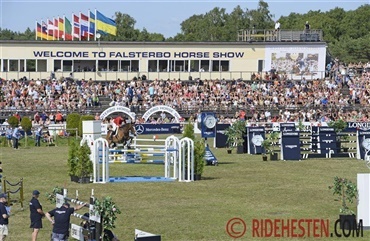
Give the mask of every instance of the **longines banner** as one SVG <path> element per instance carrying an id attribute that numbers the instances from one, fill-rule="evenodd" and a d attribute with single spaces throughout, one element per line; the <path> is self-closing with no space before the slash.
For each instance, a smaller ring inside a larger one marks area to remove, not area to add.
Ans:
<path id="1" fill-rule="evenodd" d="M 170 134 L 181 133 L 180 130 L 180 124 L 176 123 L 170 123 L 168 124 L 138 124 L 135 126 L 137 134 L 139 135 L 152 134 Z"/>

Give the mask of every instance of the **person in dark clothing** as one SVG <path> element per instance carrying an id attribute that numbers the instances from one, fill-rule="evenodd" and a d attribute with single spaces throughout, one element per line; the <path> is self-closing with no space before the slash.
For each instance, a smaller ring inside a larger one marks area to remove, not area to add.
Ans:
<path id="1" fill-rule="evenodd" d="M 36 241 L 37 239 L 38 233 L 39 231 L 42 227 L 42 219 L 45 215 L 42 209 L 42 207 L 38 199 L 39 197 L 40 192 L 38 190 L 34 190 L 32 194 L 33 194 L 33 196 L 29 203 L 30 211 L 30 218 L 31 222 L 30 227 L 31 228 L 33 229 L 32 236 L 32 241 Z"/>
<path id="2" fill-rule="evenodd" d="M 5 193 L 1 193 L 0 196 L 0 241 L 4 241 L 8 235 L 8 226 L 9 220 L 8 222 L 9 214 L 9 213 L 5 205 L 7 201 L 7 196 Z"/>
<path id="3" fill-rule="evenodd" d="M 45 214 L 48 220 L 53 224 L 52 237 L 52 241 L 64 241 L 68 240 L 70 223 L 70 217 L 74 212 L 75 211 L 80 209 L 86 205 L 82 204 L 76 207 L 72 208 L 71 208 L 69 203 L 65 202 L 60 208 L 56 208 L 52 210 Z M 54 217 L 54 220 L 51 218 Z"/>

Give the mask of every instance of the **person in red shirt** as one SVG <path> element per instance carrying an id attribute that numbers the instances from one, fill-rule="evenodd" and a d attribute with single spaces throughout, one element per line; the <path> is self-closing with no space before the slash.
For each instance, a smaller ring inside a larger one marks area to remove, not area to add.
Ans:
<path id="1" fill-rule="evenodd" d="M 118 131 L 117 131 L 119 127 L 123 126 L 125 124 L 125 120 L 120 116 L 116 116 L 118 117 L 114 118 L 112 122 L 113 132 L 111 136 L 112 137 L 117 135 Z"/>

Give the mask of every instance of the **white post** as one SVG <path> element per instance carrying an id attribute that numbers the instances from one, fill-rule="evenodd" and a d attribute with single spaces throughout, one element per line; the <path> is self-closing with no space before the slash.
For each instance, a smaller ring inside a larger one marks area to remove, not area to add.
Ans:
<path id="1" fill-rule="evenodd" d="M 96 183 L 104 183 L 109 182 L 109 148 L 107 140 L 103 138 L 99 138 L 94 141 L 94 145 L 93 165 L 94 171 L 93 182 Z"/>
<path id="2" fill-rule="evenodd" d="M 179 157 L 180 155 L 179 164 L 179 181 L 185 181 L 189 182 L 194 181 L 194 141 L 191 139 L 186 137 L 180 140 L 180 144 Z M 187 170 L 186 171 L 187 176 L 185 179 L 185 166 L 187 166 Z"/>
<path id="3" fill-rule="evenodd" d="M 358 199 L 357 212 L 357 223 L 361 218 L 363 221 L 363 225 L 364 229 L 369 229 L 370 227 L 370 173 L 358 173 L 357 176 L 357 185 L 359 197 Z"/>

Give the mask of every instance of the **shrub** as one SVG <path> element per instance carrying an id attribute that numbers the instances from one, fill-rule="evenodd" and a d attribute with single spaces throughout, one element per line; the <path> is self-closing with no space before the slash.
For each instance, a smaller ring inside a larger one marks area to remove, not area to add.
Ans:
<path id="1" fill-rule="evenodd" d="M 15 116 L 10 116 L 12 117 L 9 117 L 8 121 L 9 125 L 13 128 L 18 127 L 19 123 L 18 117 L 17 119 Z"/>
<path id="2" fill-rule="evenodd" d="M 79 125 L 80 118 L 81 118 L 80 114 L 76 113 L 72 113 L 66 116 L 68 117 L 66 119 L 67 123 L 66 128 L 69 129 L 78 129 Z M 70 135 L 73 136 L 77 135 L 76 134 L 74 131 L 70 131 Z"/>

